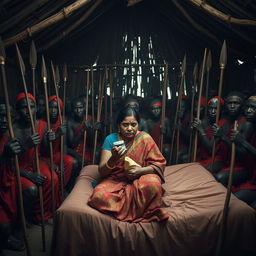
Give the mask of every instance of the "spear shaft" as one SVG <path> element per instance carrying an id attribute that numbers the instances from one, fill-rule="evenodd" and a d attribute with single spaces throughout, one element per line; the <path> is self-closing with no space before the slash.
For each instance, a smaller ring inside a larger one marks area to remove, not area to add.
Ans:
<path id="1" fill-rule="evenodd" d="M 202 70 L 201 71 L 201 75 L 199 91 L 198 102 L 197 109 L 197 113 L 196 117 L 198 121 L 200 118 L 200 109 L 201 105 L 202 91 L 204 78 L 204 74 L 206 59 L 207 49 L 205 48 L 203 60 Z M 195 162 L 196 160 L 197 149 L 198 139 L 198 133 L 199 132 L 195 131 L 194 142 L 193 157 L 192 161 Z"/>
<path id="2" fill-rule="evenodd" d="M 165 124 L 166 108 L 166 100 L 167 90 L 168 74 L 168 64 L 166 64 L 165 67 L 164 80 L 163 84 L 162 99 L 162 104 L 161 121 L 161 128 L 165 127 L 166 129 Z M 164 135 L 161 131 L 160 144 L 160 150 L 162 153 L 163 147 Z"/>
<path id="3" fill-rule="evenodd" d="M 25 96 L 26 101 L 30 119 L 31 123 L 31 125 L 32 133 L 35 134 L 36 132 L 34 117 L 33 117 L 31 109 L 29 100 L 28 95 L 27 87 L 25 79 L 25 67 L 17 44 L 15 44 L 18 57 L 19 64 L 21 73 Z M 41 186 L 38 186 L 39 194 L 40 205 L 41 223 L 42 242 L 43 250 L 44 251 L 46 250 L 45 231 L 44 211 L 43 193 L 42 188 Z M 40 173 L 39 154 L 38 149 L 38 145 L 36 145 L 34 146 L 35 152 L 35 157 L 36 171 L 39 175 Z"/>
<path id="4" fill-rule="evenodd" d="M 24 212 L 23 202 L 22 187 L 20 177 L 20 172 L 18 156 L 16 154 L 14 157 L 14 164 L 16 177 L 18 188 L 18 202 L 20 214 L 21 222 L 24 238 L 26 248 L 26 252 L 27 256 L 31 256 L 31 252 L 30 245 L 29 243 L 27 234 L 25 217 Z M 11 117 L 11 112 L 10 108 L 9 97 L 7 87 L 7 83 L 5 69 L 5 57 L 0 52 L 0 63 L 1 67 L 2 81 L 4 92 L 5 103 L 6 109 L 6 113 L 8 124 L 9 133 L 12 140 L 14 138 L 14 134 Z M 1 48 L 2 46 L 2 40 L 1 43 Z"/>
<path id="5" fill-rule="evenodd" d="M 89 84 L 90 76 L 90 72 L 91 71 L 87 70 L 86 75 L 86 98 L 85 115 L 85 122 L 87 121 L 88 117 L 88 108 L 89 92 Z M 83 168 L 84 164 L 85 153 L 86 141 L 87 137 L 87 133 L 86 128 L 83 135 L 83 141 L 82 158 L 82 164 L 81 168 Z"/>
<path id="6" fill-rule="evenodd" d="M 42 76 L 43 80 L 45 97 L 46 105 L 46 115 L 47 121 L 48 131 L 51 131 L 51 128 L 49 110 L 48 94 L 47 85 L 47 73 L 44 58 L 42 55 Z M 51 182 L 52 200 L 52 209 L 53 219 L 54 221 L 55 209 L 55 196 L 54 177 L 54 168 L 53 163 L 54 165 L 53 152 L 53 148 L 52 141 L 49 141 L 50 157 L 51 178 Z"/>
<path id="7" fill-rule="evenodd" d="M 64 170 L 64 164 L 63 160 L 64 150 L 64 137 L 65 136 L 61 135 L 60 152 L 60 172 L 61 190 L 61 197 L 63 201 L 64 195 L 64 174 L 63 176 Z M 57 101 L 58 113 L 60 121 L 61 126 L 63 123 L 62 115 L 60 105 L 59 98 L 58 85 L 56 80 L 56 76 L 53 63 L 51 60 L 51 66 L 53 78 L 54 87 L 55 89 L 55 93 L 57 97 Z"/>
<path id="8" fill-rule="evenodd" d="M 230 169 L 229 174 L 228 183 L 225 200 L 223 211 L 222 218 L 220 226 L 219 234 L 217 242 L 216 256 L 219 256 L 222 250 L 223 246 L 224 239 L 226 232 L 228 216 L 229 205 L 230 201 L 232 187 L 235 159 L 236 147 L 234 142 L 232 142 Z M 237 128 L 237 120 L 235 120 L 234 125 L 234 129 L 236 132 Z"/>
<path id="9" fill-rule="evenodd" d="M 113 75 L 111 69 L 109 69 L 109 78 L 110 94 L 110 104 L 109 102 L 110 106 L 110 124 L 109 131 L 111 135 L 113 129 L 112 125 L 113 127 L 112 121 L 113 123 Z"/>

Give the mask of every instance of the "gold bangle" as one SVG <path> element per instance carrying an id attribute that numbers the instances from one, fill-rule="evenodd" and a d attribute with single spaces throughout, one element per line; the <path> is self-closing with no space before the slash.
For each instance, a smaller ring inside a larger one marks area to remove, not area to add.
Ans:
<path id="1" fill-rule="evenodd" d="M 117 166 L 115 166 L 112 167 L 108 165 L 108 161 L 107 160 L 106 164 L 105 164 L 108 169 L 113 169 Z"/>

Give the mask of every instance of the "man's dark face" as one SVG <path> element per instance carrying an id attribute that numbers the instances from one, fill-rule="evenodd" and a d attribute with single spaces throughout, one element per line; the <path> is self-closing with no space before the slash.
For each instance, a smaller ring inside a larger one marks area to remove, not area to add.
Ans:
<path id="1" fill-rule="evenodd" d="M 26 121 L 24 122 L 29 123 L 31 122 L 30 119 L 29 112 L 26 100 L 27 99 L 23 98 L 16 104 L 16 109 L 18 114 L 19 114 L 21 120 Z M 36 105 L 34 101 L 30 98 L 28 98 L 28 100 L 30 107 L 33 118 L 34 117 L 36 112 Z"/>
<path id="2" fill-rule="evenodd" d="M 0 132 L 1 134 L 5 132 L 7 130 L 8 126 L 6 114 L 6 108 L 4 104 L 0 104 Z"/>
<path id="3" fill-rule="evenodd" d="M 242 99 L 240 97 L 236 96 L 231 96 L 226 99 L 226 108 L 228 112 L 229 115 L 231 116 L 235 116 L 239 114 L 242 103 Z"/>
<path id="4" fill-rule="evenodd" d="M 182 119 L 184 118 L 186 110 L 186 102 L 183 100 L 181 100 L 180 103 L 180 108 L 178 114 L 179 118 Z"/>
<path id="5" fill-rule="evenodd" d="M 161 106 L 150 106 L 150 110 L 151 114 L 153 117 L 154 118 L 159 118 L 161 114 L 161 110 L 162 110 Z"/>
<path id="6" fill-rule="evenodd" d="M 256 120 L 256 100 L 247 100 L 246 104 L 245 105 L 245 115 L 248 120 L 252 120 L 252 121 Z"/>
<path id="7" fill-rule="evenodd" d="M 130 106 L 128 107 L 135 109 L 138 113 L 139 109 L 139 105 L 138 102 L 134 101 L 129 101 L 126 105 L 126 106 Z"/>
<path id="8" fill-rule="evenodd" d="M 208 117 L 211 121 L 215 121 L 216 120 L 216 116 L 217 110 L 218 101 L 217 99 L 215 100 L 211 100 L 209 104 L 208 105 L 207 111 Z"/>
<path id="9" fill-rule="evenodd" d="M 84 117 L 85 111 L 85 106 L 83 101 L 82 100 L 80 101 L 76 101 L 73 106 L 73 111 L 74 117 L 80 119 Z"/>
<path id="10" fill-rule="evenodd" d="M 41 117 L 44 115 L 45 111 L 45 100 L 41 98 L 40 98 L 38 99 L 37 100 L 37 114 L 40 118 Z"/>
<path id="11" fill-rule="evenodd" d="M 53 100 L 49 102 L 49 111 L 50 119 L 53 120 L 57 119 L 58 117 L 58 111 L 59 113 L 58 108 L 58 106 L 57 101 Z"/>

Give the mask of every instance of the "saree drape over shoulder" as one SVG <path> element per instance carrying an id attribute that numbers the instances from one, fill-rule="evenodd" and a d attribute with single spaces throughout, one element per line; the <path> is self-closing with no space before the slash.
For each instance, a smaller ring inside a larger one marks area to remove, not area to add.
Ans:
<path id="1" fill-rule="evenodd" d="M 127 149 L 125 156 L 128 156 L 142 167 L 151 166 L 155 170 L 157 174 L 146 174 L 132 181 L 128 180 L 125 175 L 124 164 L 123 160 L 119 164 L 113 171 L 111 175 L 104 179 L 96 186 L 92 195 L 89 199 L 88 204 L 92 207 L 117 219 L 122 221 L 133 222 L 149 222 L 153 220 L 160 221 L 168 219 L 169 215 L 161 207 L 163 190 L 161 185 L 164 181 L 163 172 L 166 164 L 166 160 L 162 155 L 156 144 L 150 135 L 144 132 L 140 132 L 135 136 L 134 140 L 126 145 Z"/>

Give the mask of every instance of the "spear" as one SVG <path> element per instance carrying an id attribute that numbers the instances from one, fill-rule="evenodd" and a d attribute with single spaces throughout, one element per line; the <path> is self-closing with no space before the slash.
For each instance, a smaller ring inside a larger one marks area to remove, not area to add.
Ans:
<path id="1" fill-rule="evenodd" d="M 42 54 L 42 60 L 41 75 L 43 80 L 45 97 L 46 105 L 46 116 L 47 120 L 48 132 L 51 131 L 50 119 L 49 110 L 48 94 L 47 85 L 47 72 L 44 57 Z M 52 209 L 53 219 L 54 221 L 55 205 L 55 196 L 54 177 L 54 168 L 53 163 L 54 165 L 53 152 L 53 148 L 52 141 L 49 141 L 50 157 L 51 178 L 51 182 L 52 198 Z"/>
<path id="2" fill-rule="evenodd" d="M 220 56 L 219 62 L 220 74 L 219 84 L 218 93 L 218 98 L 216 114 L 216 118 L 215 123 L 218 124 L 220 116 L 221 99 L 223 83 L 223 78 L 224 72 L 227 62 L 227 52 L 226 41 L 224 40 L 221 51 Z M 216 142 L 214 139 L 213 144 L 212 151 L 212 155 L 211 167 L 210 169 L 212 173 L 213 171 L 213 167 L 215 156 L 216 146 Z"/>
<path id="3" fill-rule="evenodd" d="M 92 119 L 92 120 L 93 125 L 95 120 L 94 113 L 94 77 L 93 66 L 91 66 L 91 98 L 92 102 L 91 103 Z"/>
<path id="4" fill-rule="evenodd" d="M 98 99 L 98 100 L 97 117 L 96 122 L 99 123 L 101 119 L 100 120 L 101 116 L 102 102 L 104 86 L 104 82 L 105 74 L 103 78 L 102 77 L 100 74 L 99 84 Z M 98 130 L 95 131 L 94 140 L 93 157 L 93 165 L 95 162 L 95 157 L 97 145 L 98 131 Z"/>
<path id="5" fill-rule="evenodd" d="M 59 97 L 58 87 L 60 80 L 59 72 L 56 66 L 56 74 L 55 72 L 53 63 L 51 60 L 51 66 L 53 78 L 55 93 L 57 97 L 57 101 L 58 113 L 60 121 L 61 126 L 63 123 L 62 115 L 60 106 Z M 65 136 L 61 135 L 60 156 L 60 172 L 61 190 L 61 196 L 63 200 L 64 194 L 64 174 L 63 176 L 64 170 L 63 156 L 64 148 L 64 137 Z"/>
<path id="6" fill-rule="evenodd" d="M 113 129 L 112 127 L 113 123 L 112 125 L 113 119 L 113 75 L 111 69 L 109 69 L 109 78 L 110 94 L 110 118 L 109 116 L 110 120 L 110 125 L 109 130 L 110 128 L 110 133 L 112 133 L 112 129 Z"/>
<path id="7" fill-rule="evenodd" d="M 201 74 L 200 83 L 198 99 L 197 109 L 197 113 L 196 117 L 198 121 L 200 118 L 200 109 L 202 94 L 203 82 L 204 78 L 205 66 L 206 60 L 207 48 L 205 48 L 203 60 Z M 194 142 L 193 157 L 192 161 L 194 162 L 196 161 L 197 147 L 198 137 L 198 133 L 199 132 L 195 131 Z"/>
<path id="8" fill-rule="evenodd" d="M 181 83 L 179 87 L 180 88 L 179 95 L 179 102 L 177 107 L 178 107 L 177 115 L 177 119 L 176 123 L 178 120 L 178 114 L 180 111 L 180 107 L 181 103 L 182 95 L 184 88 L 184 83 L 186 68 L 186 55 L 185 55 L 183 60 L 181 72 Z M 179 124 L 177 128 L 176 143 L 176 157 L 175 162 L 177 165 L 178 161 L 179 151 L 179 147 L 180 141 L 179 143 L 180 135 L 180 129 Z"/>
<path id="9" fill-rule="evenodd" d="M 218 239 L 217 242 L 216 256 L 219 256 L 222 250 L 224 239 L 224 238 L 226 231 L 228 216 L 229 205 L 231 194 L 233 180 L 233 176 L 235 160 L 235 155 L 236 149 L 235 142 L 232 142 L 230 169 L 229 174 L 228 183 L 225 200 L 223 211 L 222 219 L 221 221 Z M 237 120 L 235 120 L 234 125 L 234 129 L 236 132 L 237 128 Z"/>
<path id="10" fill-rule="evenodd" d="M 194 108 L 195 92 L 197 87 L 198 73 L 198 64 L 196 61 L 193 71 L 193 82 L 192 91 L 191 104 L 190 119 L 190 123 L 192 123 L 194 115 Z M 192 148 L 193 140 L 194 130 L 192 130 L 190 134 L 190 139 L 189 146 L 188 157 L 189 161 L 191 161 L 192 153 Z"/>
<path id="11" fill-rule="evenodd" d="M 24 212 L 23 202 L 22 187 L 20 177 L 20 172 L 18 156 L 14 155 L 15 170 L 17 183 L 18 187 L 18 203 L 22 227 L 26 250 L 27 255 L 30 256 L 31 254 L 30 243 L 29 245 L 27 234 L 25 217 Z M 8 93 L 6 76 L 5 67 L 5 52 L 2 40 L 0 37 L 0 61 L 1 69 L 2 81 L 4 93 L 7 120 L 8 122 L 8 126 L 9 132 L 11 139 L 14 139 L 14 134 L 11 117 L 11 112 Z"/>
<path id="12" fill-rule="evenodd" d="M 25 79 L 25 66 L 21 55 L 17 44 L 15 44 L 19 63 L 22 79 L 24 89 L 25 97 L 27 105 L 30 118 L 31 124 L 32 133 L 35 134 L 36 132 L 34 117 L 33 117 L 29 101 L 27 87 Z M 40 186 L 38 186 L 39 194 L 40 205 L 41 223 L 42 242 L 43 250 L 44 251 L 46 250 L 45 239 L 45 231 L 44 212 L 43 194 L 42 187 Z M 35 155 L 36 171 L 39 175 L 40 173 L 39 156 L 38 149 L 38 145 L 36 145 L 35 148 Z"/>
<path id="13" fill-rule="evenodd" d="M 85 121 L 87 121 L 88 117 L 88 108 L 89 92 L 89 84 L 90 76 L 90 72 L 91 71 L 87 70 L 86 77 L 86 98 L 85 115 Z M 82 158 L 82 164 L 81 168 L 83 168 L 84 164 L 85 150 L 86 145 L 87 133 L 86 129 L 85 129 L 83 137 L 83 141 Z"/>
<path id="14" fill-rule="evenodd" d="M 208 103 L 207 105 L 208 100 L 209 86 L 209 78 L 210 70 L 212 66 L 212 57 L 211 52 L 209 49 L 206 61 L 207 78 L 205 93 L 206 103 L 206 105 L 204 114 L 204 118 L 207 119 L 207 115 Z"/>
<path id="15" fill-rule="evenodd" d="M 186 68 L 186 55 L 185 55 L 182 63 L 181 72 L 181 76 L 180 83 L 178 89 L 178 96 L 177 100 L 175 113 L 173 127 L 174 127 L 172 135 L 171 144 L 170 154 L 170 158 L 172 158 L 173 153 L 174 143 L 176 131 L 176 127 L 178 119 L 178 113 L 180 105 L 181 98 L 183 89 L 184 79 L 185 72 Z"/>
<path id="16" fill-rule="evenodd" d="M 32 71 L 32 88 L 33 96 L 36 97 L 36 88 L 35 75 L 35 71 L 37 63 L 37 54 L 35 45 L 33 40 L 32 40 L 30 48 L 30 54 L 29 58 Z"/>
<path id="17" fill-rule="evenodd" d="M 166 109 L 166 97 L 167 91 L 168 75 L 168 65 L 166 62 L 165 67 L 165 69 L 163 85 L 162 98 L 162 104 L 161 121 L 161 127 L 162 129 L 165 125 Z M 160 150 L 162 153 L 163 147 L 163 145 L 164 135 L 161 131 L 160 144 Z"/>
<path id="18" fill-rule="evenodd" d="M 68 79 L 67 72 L 67 67 L 66 63 L 64 63 L 63 70 L 63 79 L 64 83 L 63 84 L 63 120 L 65 120 L 65 116 L 66 102 L 66 93 L 67 77 Z"/>

